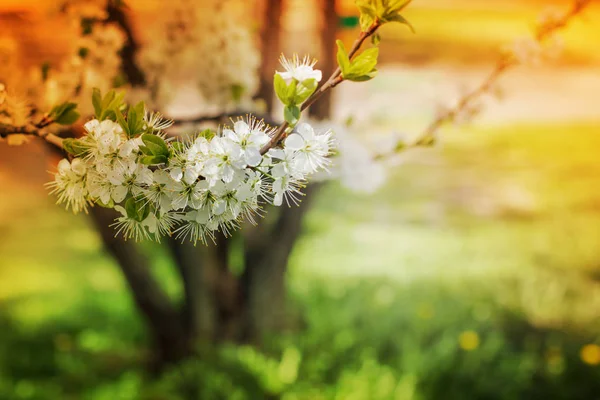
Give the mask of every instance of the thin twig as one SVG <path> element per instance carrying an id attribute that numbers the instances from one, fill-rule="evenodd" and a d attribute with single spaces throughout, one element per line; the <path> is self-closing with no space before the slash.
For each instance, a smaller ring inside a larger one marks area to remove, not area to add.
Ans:
<path id="1" fill-rule="evenodd" d="M 477 99 L 491 90 L 500 77 L 510 69 L 520 64 L 519 60 L 511 53 L 504 53 L 492 71 L 484 81 L 472 91 L 464 95 L 458 102 L 455 107 L 449 109 L 442 113 L 426 127 L 417 140 L 410 146 L 432 146 L 435 142 L 435 132 L 442 126 L 452 121 L 465 110 Z M 582 13 L 584 9 L 592 3 L 592 0 L 576 0 L 572 5 L 571 9 L 566 12 L 563 16 L 540 26 L 535 36 L 536 41 L 541 42 L 549 38 L 552 34 L 561 29 L 566 27 L 572 19 Z M 399 141 L 393 149 L 393 153 L 403 150 L 407 147 L 405 143 Z M 379 155 L 374 158 L 379 159 L 386 157 L 386 155 Z"/>
<path id="2" fill-rule="evenodd" d="M 305 110 L 321 97 L 324 93 L 336 86 L 344 80 L 342 76 L 340 67 L 338 67 L 332 74 L 327 81 L 304 102 L 301 107 L 301 111 Z M 373 35 L 381 25 L 379 21 L 375 21 L 368 30 L 364 32 L 362 30 L 359 36 L 354 42 L 348 55 L 351 60 L 363 45 L 364 41 Z M 284 122 L 277 130 L 270 140 L 260 151 L 261 155 L 263 155 L 270 149 L 278 145 L 279 143 L 284 137 L 289 126 L 289 122 Z"/>
<path id="3" fill-rule="evenodd" d="M 16 126 L 0 123 L 0 138 L 6 138 L 11 135 L 26 135 L 35 136 L 43 139 L 49 143 L 63 150 L 63 139 L 56 135 L 45 131 L 44 128 L 55 122 L 45 118 L 39 123 L 32 126 Z"/>

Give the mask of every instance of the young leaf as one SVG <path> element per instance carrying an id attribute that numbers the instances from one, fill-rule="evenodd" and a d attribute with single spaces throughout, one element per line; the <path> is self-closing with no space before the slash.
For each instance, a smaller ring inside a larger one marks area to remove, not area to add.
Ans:
<path id="1" fill-rule="evenodd" d="M 381 37 L 379 33 L 375 33 L 375 34 L 371 36 L 371 41 L 374 46 L 378 46 L 381 41 Z"/>
<path id="2" fill-rule="evenodd" d="M 368 74 L 375 69 L 378 59 L 379 52 L 379 48 L 371 48 L 365 50 L 359 55 L 354 59 L 351 62 L 349 73 L 352 77 L 362 76 Z M 350 76 L 344 78 L 352 80 Z"/>
<path id="3" fill-rule="evenodd" d="M 338 48 L 337 57 L 338 64 L 341 70 L 343 78 L 349 72 L 350 68 L 350 62 L 348 54 L 342 41 L 337 39 L 336 43 Z"/>
<path id="4" fill-rule="evenodd" d="M 77 157 L 83 155 L 87 153 L 87 148 L 80 143 L 82 142 L 77 139 L 68 138 L 63 140 L 62 144 L 65 151 L 66 151 L 70 154 Z"/>
<path id="5" fill-rule="evenodd" d="M 301 104 L 309 98 L 315 91 L 318 85 L 317 81 L 314 79 L 308 79 L 298 83 L 296 89 L 294 100 L 294 104 Z"/>
<path id="6" fill-rule="evenodd" d="M 128 112 L 127 122 L 129 127 L 128 134 L 129 137 L 133 137 L 136 136 L 142 132 L 144 124 L 144 118 L 145 106 L 143 100 L 134 106 L 130 106 Z"/>
<path id="7" fill-rule="evenodd" d="M 212 138 L 216 136 L 216 133 L 212 129 L 208 128 L 199 133 L 199 137 L 203 137 L 210 141 Z M 182 146 L 184 145 L 180 142 L 176 142 L 172 145 Z"/>
<path id="8" fill-rule="evenodd" d="M 377 16 L 376 7 L 373 0 L 356 0 L 355 3 L 358 8 L 360 12 L 360 20 L 361 29 L 364 33 L 369 29 L 374 22 Z"/>
<path id="9" fill-rule="evenodd" d="M 146 202 L 143 198 L 137 199 L 133 197 L 129 197 L 125 203 L 125 209 L 128 217 L 136 221 L 140 222 L 144 221 L 149 214 L 150 210 L 150 207 L 147 201 Z"/>
<path id="10" fill-rule="evenodd" d="M 412 0 L 388 0 L 387 4 L 386 11 L 389 14 L 396 14 L 403 10 L 404 8 L 410 4 Z"/>
<path id="11" fill-rule="evenodd" d="M 123 132 L 127 135 L 125 136 L 131 137 L 128 123 L 125 119 L 123 115 L 119 110 L 114 110 L 116 111 L 113 111 L 117 121 L 123 130 Z M 103 116 L 105 114 L 104 110 L 103 112 Z"/>
<path id="12" fill-rule="evenodd" d="M 102 112 L 102 98 L 100 90 L 97 88 L 93 88 L 92 99 L 92 103 L 95 113 L 96 118 L 99 118 Z"/>
<path id="13" fill-rule="evenodd" d="M 55 122 L 61 125 L 70 125 L 74 123 L 79 119 L 80 115 L 80 113 L 76 110 L 74 108 L 63 113 L 60 117 L 55 119 Z"/>
<path id="14" fill-rule="evenodd" d="M 397 22 L 408 26 L 408 28 L 413 32 L 411 33 L 416 33 L 414 26 L 400 14 L 396 14 L 386 19 L 387 22 Z"/>
<path id="15" fill-rule="evenodd" d="M 376 19 L 369 15 L 365 14 L 361 14 L 360 17 L 359 21 L 361 28 L 362 32 L 367 32 L 371 26 L 372 26 Z"/>
<path id="16" fill-rule="evenodd" d="M 295 126 L 299 121 L 301 115 L 301 111 L 299 107 L 295 105 L 291 105 L 293 106 L 289 106 L 285 107 L 284 111 L 284 115 L 285 121 L 289 123 L 291 127 L 292 126 Z"/>
<path id="17" fill-rule="evenodd" d="M 168 162 L 168 158 L 164 156 L 145 155 L 139 159 L 142 164 L 146 165 L 150 165 L 167 164 Z"/>
<path id="18" fill-rule="evenodd" d="M 170 152 L 165 141 L 160 137 L 156 135 L 150 134 L 145 134 L 141 136 L 141 137 L 146 149 L 149 149 L 152 155 L 157 156 L 163 156 L 167 158 L 170 156 Z M 143 149 L 142 151 L 147 154 Z"/>
<path id="19" fill-rule="evenodd" d="M 79 118 L 80 114 L 76 111 L 77 103 L 66 102 L 56 106 L 50 111 L 49 116 L 52 119 L 57 123 L 63 125 L 68 125 L 72 124 Z"/>

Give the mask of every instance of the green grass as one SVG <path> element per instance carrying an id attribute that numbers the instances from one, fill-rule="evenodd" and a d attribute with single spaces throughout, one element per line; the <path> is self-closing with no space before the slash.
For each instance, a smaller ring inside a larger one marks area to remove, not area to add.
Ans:
<path id="1" fill-rule="evenodd" d="M 444 133 L 445 147 L 415 152 L 393 174 L 387 186 L 374 196 L 352 195 L 334 183 L 324 189 L 305 223 L 305 232 L 293 254 L 289 279 L 292 300 L 304 328 L 277 338 L 265 352 L 243 346 L 206 350 L 203 356 L 165 374 L 161 379 L 148 381 L 142 370 L 147 339 L 117 268 L 101 249 L 100 241 L 85 218 L 64 212 L 44 196 L 29 195 L 29 190 L 1 199 L 0 288 L 0 399 L 189 399 L 191 389 L 201 398 L 259 399 L 282 394 L 284 399 L 513 399 L 517 398 L 587 400 L 598 391 L 599 369 L 580 360 L 582 346 L 600 341 L 600 285 L 597 280 L 600 269 L 600 167 L 595 153 L 600 141 L 597 123 L 558 126 L 520 126 L 451 130 Z M 150 247 L 155 270 L 175 297 L 180 292 L 163 251 Z M 479 341 L 471 352 L 460 347 L 460 335 L 473 331 Z"/>

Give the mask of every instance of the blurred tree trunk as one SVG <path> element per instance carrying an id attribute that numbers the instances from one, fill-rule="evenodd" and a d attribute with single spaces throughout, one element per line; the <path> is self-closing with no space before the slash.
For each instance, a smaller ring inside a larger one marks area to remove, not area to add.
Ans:
<path id="1" fill-rule="evenodd" d="M 264 10 L 260 40 L 260 51 L 262 58 L 260 70 L 260 79 L 259 90 L 255 98 L 264 100 L 266 107 L 267 115 L 272 114 L 274 103 L 274 96 L 273 77 L 281 50 L 280 36 L 281 26 L 281 20 L 283 8 L 283 0 L 267 0 L 263 2 Z"/>
<path id="2" fill-rule="evenodd" d="M 338 16 L 336 10 L 336 0 L 319 0 L 321 3 L 322 21 L 320 37 L 321 51 L 321 56 L 317 65 L 323 72 L 323 79 L 326 80 L 333 72 L 337 67 L 335 47 L 338 23 Z M 310 115 L 321 120 L 331 118 L 332 106 L 331 91 L 327 91 L 309 110 Z"/>
<path id="3" fill-rule="evenodd" d="M 305 189 L 305 196 L 299 206 L 282 207 L 277 220 L 270 228 L 246 242 L 245 251 L 245 268 L 242 276 L 246 309 L 246 338 L 252 342 L 259 342 L 264 335 L 279 331 L 286 327 L 286 303 L 286 277 L 289 258 L 302 229 L 303 218 L 309 209 L 312 200 L 320 185 L 312 184 Z"/>
<path id="4" fill-rule="evenodd" d="M 186 331 L 186 335 L 191 339 L 198 339 L 204 341 L 210 341 L 215 335 L 215 307 L 212 290 L 212 272 L 209 264 L 202 261 L 207 251 L 201 246 L 195 246 L 189 242 L 182 243 L 174 238 L 169 238 L 169 243 L 173 256 L 175 264 L 181 277 L 184 293 L 182 311 L 183 325 Z"/>
<path id="5" fill-rule="evenodd" d="M 102 239 L 106 249 L 117 262 L 131 291 L 135 304 L 144 319 L 156 346 L 156 351 L 154 363 L 157 368 L 166 363 L 176 362 L 190 354 L 190 344 L 186 337 L 184 328 L 181 322 L 180 314 L 154 277 L 147 259 L 131 241 L 125 241 L 121 238 L 115 237 L 114 229 L 109 226 L 115 219 L 117 213 L 113 210 L 94 206 L 91 210 L 91 216 Z"/>
<path id="6" fill-rule="evenodd" d="M 202 246 L 170 240 L 169 245 L 184 290 L 183 303 L 178 309 L 153 276 L 147 259 L 133 242 L 115 238 L 113 229 L 109 226 L 115 218 L 115 211 L 94 206 L 91 214 L 106 248 L 118 263 L 128 284 L 137 307 L 144 319 L 156 346 L 156 364 L 159 368 L 166 363 L 176 362 L 193 354 L 194 345 L 199 342 L 227 341 L 258 343 L 264 334 L 281 330 L 286 325 L 286 277 L 289 258 L 302 229 L 302 221 L 320 184 L 311 184 L 305 191 L 306 195 L 300 206 L 273 208 L 270 212 L 279 214 L 270 225 L 267 220 L 261 221 L 258 227 L 236 234 L 234 240 L 217 234 L 215 245 Z M 262 38 L 263 66 L 261 73 L 261 94 L 272 112 L 272 76 L 280 47 L 279 34 L 283 0 L 272 0 L 266 8 Z M 333 0 L 322 0 L 325 20 L 321 34 L 323 53 L 320 66 L 327 77 L 336 65 L 332 50 L 337 19 Z M 135 63 L 136 43 L 126 15 L 113 9 L 111 16 L 124 28 L 131 48 L 122 54 L 125 75 L 130 83 L 144 82 Z M 231 255 L 235 252 L 243 254 L 244 271 L 238 277 L 233 273 L 230 263 Z M 312 112 L 317 118 L 326 118 L 330 112 L 330 98 L 324 98 Z"/>
<path id="7" fill-rule="evenodd" d="M 122 65 L 122 71 L 128 83 L 134 86 L 140 86 L 146 83 L 145 77 L 143 72 L 136 63 L 136 55 L 139 48 L 139 45 L 134 35 L 129 16 L 125 12 L 124 7 L 117 5 L 112 2 L 108 2 L 106 10 L 108 14 L 107 23 L 113 22 L 117 24 L 124 33 L 126 40 L 120 54 Z"/>

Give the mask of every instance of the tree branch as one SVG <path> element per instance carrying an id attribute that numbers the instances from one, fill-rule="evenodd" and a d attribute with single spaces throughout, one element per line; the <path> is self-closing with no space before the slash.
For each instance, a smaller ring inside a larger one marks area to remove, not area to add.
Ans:
<path id="1" fill-rule="evenodd" d="M 63 149 L 62 143 L 63 139 L 56 135 L 48 132 L 44 131 L 44 128 L 49 125 L 44 122 L 38 125 L 30 126 L 15 126 L 7 124 L 0 123 L 0 138 L 6 138 L 11 135 L 26 135 L 35 136 L 43 139 L 54 146 Z"/>
<path id="2" fill-rule="evenodd" d="M 344 80 L 342 76 L 340 67 L 338 67 L 326 82 L 303 103 L 301 107 L 301 111 L 305 110 L 322 96 L 326 92 L 336 86 Z M 361 47 L 365 40 L 373 35 L 381 25 L 379 21 L 375 21 L 366 32 L 361 31 L 360 35 L 355 41 L 349 53 L 349 58 L 352 59 Z M 260 151 L 261 155 L 263 155 L 270 149 L 278 145 L 278 144 L 284 137 L 289 126 L 288 122 L 284 122 L 278 129 L 270 140 Z"/>
<path id="3" fill-rule="evenodd" d="M 510 69 L 521 64 L 512 52 L 504 54 L 500 57 L 492 71 L 483 82 L 474 89 L 463 96 L 456 105 L 437 116 L 423 131 L 415 142 L 410 147 L 431 146 L 436 142 L 435 134 L 439 128 L 446 124 L 455 120 L 460 114 L 466 110 L 479 98 L 490 91 L 498 80 Z M 559 18 L 541 25 L 537 31 L 535 37 L 535 41 L 542 42 L 548 38 L 557 31 L 567 26 L 576 17 L 583 12 L 585 8 L 591 4 L 593 0 L 575 0 L 569 10 Z M 403 142 L 398 142 L 393 149 L 391 154 L 381 154 L 374 157 L 378 160 L 397 152 L 403 150 L 408 146 Z"/>

